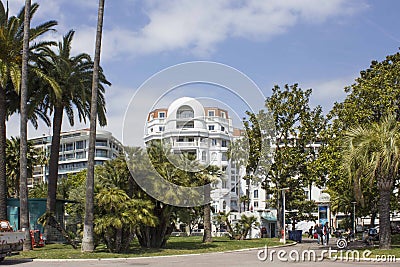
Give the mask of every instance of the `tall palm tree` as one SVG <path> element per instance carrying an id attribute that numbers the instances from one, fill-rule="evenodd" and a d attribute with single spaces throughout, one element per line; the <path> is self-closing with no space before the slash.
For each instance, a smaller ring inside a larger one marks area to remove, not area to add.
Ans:
<path id="1" fill-rule="evenodd" d="M 88 54 L 82 53 L 75 56 L 71 56 L 71 46 L 74 34 L 74 31 L 70 30 L 58 44 L 58 48 L 56 52 L 48 47 L 39 48 L 39 54 L 41 57 L 40 66 L 46 74 L 56 80 L 61 89 L 61 97 L 58 97 L 56 93 L 51 87 L 44 84 L 41 88 L 44 97 L 43 106 L 48 107 L 53 115 L 52 130 L 52 139 L 49 164 L 48 193 L 46 209 L 48 213 L 55 213 L 58 172 L 58 167 L 60 144 L 60 139 L 63 116 L 65 111 L 68 118 L 70 126 L 74 126 L 74 116 L 73 107 L 76 107 L 80 121 L 86 121 L 86 117 L 89 117 L 90 111 L 90 106 L 91 84 L 94 66 L 93 62 Z M 110 85 L 100 68 L 99 76 L 101 83 L 96 87 L 96 91 L 99 96 L 97 101 L 98 109 L 97 111 L 100 125 L 106 125 L 105 109 L 104 88 L 103 84 Z"/>
<path id="2" fill-rule="evenodd" d="M 19 91 L 21 83 L 21 73 L 23 42 L 25 7 L 20 11 L 18 15 L 9 17 L 8 10 L 5 9 L 3 3 L 0 1 L 0 91 L 0 219 L 7 219 L 6 196 L 6 180 L 5 159 L 6 137 L 6 119 L 10 112 L 6 109 L 9 105 L 8 100 L 8 95 L 13 91 Z M 29 29 L 29 41 L 33 41 L 45 33 L 53 29 L 52 27 L 56 25 L 57 21 L 49 21 Z M 35 60 L 34 52 L 37 48 L 51 44 L 51 42 L 39 42 L 29 46 L 29 56 L 30 60 Z M 53 80 L 49 79 L 45 76 L 41 76 L 39 69 L 30 64 L 30 70 L 34 74 L 38 74 L 41 78 L 46 80 L 52 87 L 57 88 Z M 30 9 L 30 20 L 38 8 L 38 4 L 33 4 Z"/>
<path id="3" fill-rule="evenodd" d="M 23 245 L 23 251 L 32 250 L 32 245 L 30 235 L 27 229 L 30 229 L 29 220 L 28 193 L 27 181 L 28 177 L 27 163 L 27 124 L 28 116 L 27 111 L 28 87 L 28 70 L 29 40 L 30 18 L 31 0 L 25 0 L 25 7 L 23 27 L 23 38 L 22 61 L 21 82 L 20 95 L 21 99 L 20 104 L 20 222 L 22 229 L 25 229 L 25 237 Z"/>
<path id="4" fill-rule="evenodd" d="M 400 126 L 393 116 L 383 118 L 380 122 L 375 122 L 367 126 L 359 126 L 352 128 L 346 132 L 344 142 L 345 142 L 344 153 L 344 164 L 350 173 L 350 177 L 355 177 L 354 172 L 359 172 L 368 177 L 377 185 L 380 200 L 379 204 L 380 248 L 389 250 L 391 243 L 390 214 L 390 198 L 394 188 L 394 183 L 397 178 L 400 165 Z"/>
<path id="5" fill-rule="evenodd" d="M 104 9 L 105 0 L 99 0 L 98 11 L 98 16 L 96 36 L 95 52 L 94 63 L 91 98 L 90 121 L 89 149 L 88 158 L 88 167 L 86 185 L 86 198 L 85 209 L 84 230 L 82 244 L 82 252 L 92 252 L 94 249 L 94 231 L 93 227 L 94 219 L 94 164 L 96 134 L 97 112 L 97 98 L 98 100 L 97 90 L 99 83 L 99 70 L 101 50 L 101 45 L 103 25 Z"/>

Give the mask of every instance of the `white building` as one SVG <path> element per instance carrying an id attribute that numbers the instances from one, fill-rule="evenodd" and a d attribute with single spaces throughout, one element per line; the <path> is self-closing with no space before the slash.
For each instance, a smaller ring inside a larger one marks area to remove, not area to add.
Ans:
<path id="1" fill-rule="evenodd" d="M 178 154 L 193 154 L 202 165 L 213 165 L 219 167 L 222 172 L 222 174 L 214 185 L 214 189 L 211 194 L 213 201 L 212 205 L 216 212 L 225 211 L 238 210 L 238 198 L 235 188 L 239 181 L 240 177 L 230 168 L 230 164 L 227 153 L 229 145 L 233 137 L 236 132 L 233 127 L 231 118 L 229 116 L 228 111 L 217 107 L 205 107 L 198 101 L 192 98 L 186 97 L 182 97 L 171 103 L 168 108 L 161 108 L 153 110 L 149 113 L 146 127 L 147 131 L 144 137 L 146 143 L 152 140 L 162 140 L 170 145 L 173 153 Z"/>
<path id="2" fill-rule="evenodd" d="M 59 177 L 64 177 L 68 174 L 75 173 L 87 168 L 89 143 L 89 129 L 84 129 L 61 133 L 59 159 Z M 106 161 L 115 158 L 122 152 L 123 148 L 122 144 L 108 131 L 97 131 L 96 136 L 96 141 L 95 164 L 100 165 Z M 49 170 L 48 165 L 43 165 L 41 166 L 35 166 L 33 172 L 33 177 L 28 182 L 29 186 L 42 182 L 46 182 L 49 174 Z M 30 140 L 34 145 L 35 148 L 44 151 L 45 155 L 49 158 L 52 138 L 50 135 L 43 135 L 43 136 L 31 139 Z"/>

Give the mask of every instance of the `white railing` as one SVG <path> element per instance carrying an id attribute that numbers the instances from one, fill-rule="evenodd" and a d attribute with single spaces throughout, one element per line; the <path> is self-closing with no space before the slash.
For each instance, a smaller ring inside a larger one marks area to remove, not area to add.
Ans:
<path id="1" fill-rule="evenodd" d="M 174 145 L 176 147 L 191 147 L 198 146 L 198 143 L 196 142 L 175 142 Z"/>

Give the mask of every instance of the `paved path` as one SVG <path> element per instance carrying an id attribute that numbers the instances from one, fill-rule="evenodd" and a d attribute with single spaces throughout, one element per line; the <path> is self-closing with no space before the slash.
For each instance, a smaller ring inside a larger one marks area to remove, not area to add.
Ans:
<path id="1" fill-rule="evenodd" d="M 272 261 L 270 257 L 264 261 L 259 260 L 257 255 L 264 256 L 265 249 L 257 249 L 220 253 L 197 254 L 193 255 L 139 258 L 129 259 L 113 259 L 91 260 L 63 261 L 35 261 L 6 259 L 0 266 L 5 265 L 11 266 L 32 267 L 54 266 L 59 267 L 65 267 L 69 266 L 80 267 L 92 266 L 96 267 L 111 266 L 116 267 L 139 266 L 172 267 L 191 266 L 189 267 L 201 266 L 205 267 L 220 266 L 251 266 L 294 266 L 321 267 L 322 263 L 324 267 L 328 267 L 332 266 L 336 267 L 361 266 L 384 266 L 388 267 L 395 266 L 399 266 L 399 262 L 379 264 L 376 262 L 360 262 L 341 260 L 336 261 L 325 259 L 323 263 L 316 259 L 301 261 L 294 260 L 297 254 L 301 255 L 305 251 L 314 251 L 318 257 L 326 250 L 329 251 L 329 246 L 318 245 L 316 240 L 305 239 L 302 243 L 282 248 L 268 248 L 267 252 L 269 255 L 274 250 Z M 335 249 L 334 240 L 333 238 L 331 250 Z M 287 259 L 287 262 L 278 259 L 278 252 L 283 260 Z"/>

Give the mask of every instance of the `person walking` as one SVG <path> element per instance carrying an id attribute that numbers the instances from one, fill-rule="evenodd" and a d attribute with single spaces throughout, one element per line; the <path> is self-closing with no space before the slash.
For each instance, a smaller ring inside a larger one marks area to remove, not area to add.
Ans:
<path id="1" fill-rule="evenodd" d="M 316 231 L 318 235 L 318 244 L 323 244 L 323 231 L 322 226 L 321 224 L 317 224 L 316 229 Z"/>
<path id="2" fill-rule="evenodd" d="M 312 225 L 309 229 L 308 234 L 308 238 L 314 239 L 313 238 L 313 227 Z"/>
<path id="3" fill-rule="evenodd" d="M 328 222 L 326 222 L 324 226 L 324 231 L 325 241 L 325 245 L 328 245 L 329 244 L 329 240 L 330 230 Z"/>

